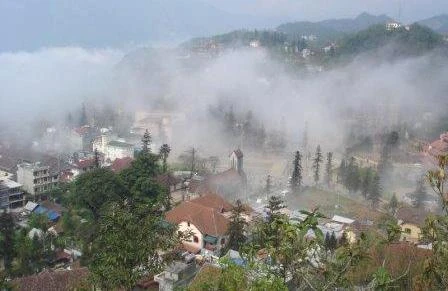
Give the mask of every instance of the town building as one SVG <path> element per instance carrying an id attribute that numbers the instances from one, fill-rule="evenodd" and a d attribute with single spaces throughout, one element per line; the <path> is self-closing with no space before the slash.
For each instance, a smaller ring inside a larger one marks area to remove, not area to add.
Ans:
<path id="1" fill-rule="evenodd" d="M 159 291 L 172 291 L 181 289 L 182 287 L 186 287 L 193 279 L 197 272 L 196 263 L 188 263 L 176 261 L 169 265 L 166 270 L 159 274 L 154 277 L 154 281 L 159 282 Z"/>
<path id="2" fill-rule="evenodd" d="M 93 150 L 96 150 L 104 155 L 104 160 L 107 162 L 112 162 L 117 159 L 130 158 L 134 158 L 134 145 L 126 142 L 122 140 L 111 140 L 111 136 L 108 134 L 103 134 L 96 138 L 93 142 Z"/>
<path id="3" fill-rule="evenodd" d="M 92 149 L 92 143 L 95 138 L 98 134 L 98 130 L 97 129 L 87 125 L 73 129 L 70 133 L 69 138 L 71 146 L 74 151 L 81 151 L 79 150 L 91 151 Z"/>
<path id="4" fill-rule="evenodd" d="M 23 189 L 27 192 L 32 195 L 39 195 L 57 187 L 59 178 L 59 173 L 51 171 L 50 166 L 43 165 L 42 163 L 38 162 L 30 163 L 32 162 L 22 162 L 17 165 L 17 182 L 22 185 Z"/>
<path id="5" fill-rule="evenodd" d="M 192 253 L 198 253 L 204 249 L 217 253 L 227 244 L 227 232 L 231 211 L 233 206 L 219 195 L 211 193 L 189 201 L 184 201 L 178 206 L 167 212 L 165 217 L 168 222 L 178 225 L 180 231 L 191 231 L 192 235 L 191 240 L 183 242 L 185 248 Z"/>
<path id="6" fill-rule="evenodd" d="M 428 145 L 424 146 L 423 151 L 424 157 L 426 157 L 426 161 L 430 164 L 437 164 L 438 158 L 440 156 L 442 156 L 448 154 L 448 132 L 447 132 L 440 134 L 439 139 L 438 139 L 428 144 Z"/>
<path id="7" fill-rule="evenodd" d="M 8 179 L 4 179 L 0 178 L 0 209 L 11 209 L 21 207 L 23 207 L 25 203 L 24 193 L 21 189 L 22 185 L 14 181 Z"/>
<path id="8" fill-rule="evenodd" d="M 417 244 L 421 239 L 421 226 L 423 225 L 426 218 L 428 214 L 427 212 L 421 209 L 410 207 L 402 207 L 397 210 L 396 215 L 397 220 L 398 218 L 398 223 L 401 229 L 402 234 L 400 240 Z"/>

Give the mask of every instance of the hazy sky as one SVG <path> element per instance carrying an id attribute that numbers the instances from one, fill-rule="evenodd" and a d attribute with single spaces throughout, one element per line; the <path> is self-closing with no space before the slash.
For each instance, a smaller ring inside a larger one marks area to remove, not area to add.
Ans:
<path id="1" fill-rule="evenodd" d="M 352 17 L 357 15 L 364 11 L 375 14 L 386 14 L 394 18 L 398 18 L 401 6 L 401 21 L 413 21 L 444 13 L 448 13 L 448 0 L 202 0 L 221 9 L 236 13 L 244 13 L 278 17 L 286 17 L 297 20 L 320 20 L 330 18 Z"/>

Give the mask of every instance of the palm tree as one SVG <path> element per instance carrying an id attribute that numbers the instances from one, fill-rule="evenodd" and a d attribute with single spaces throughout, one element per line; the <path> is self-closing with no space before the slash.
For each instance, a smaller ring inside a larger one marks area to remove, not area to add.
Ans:
<path id="1" fill-rule="evenodd" d="M 171 149 L 168 144 L 164 144 L 160 147 L 159 154 L 163 161 L 163 172 L 166 172 L 167 170 L 167 159 L 171 150 Z"/>

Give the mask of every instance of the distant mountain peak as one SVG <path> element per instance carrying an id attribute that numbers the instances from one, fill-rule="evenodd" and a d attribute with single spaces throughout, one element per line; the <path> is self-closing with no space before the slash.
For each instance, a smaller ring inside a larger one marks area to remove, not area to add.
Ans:
<path id="1" fill-rule="evenodd" d="M 418 23 L 424 26 L 428 27 L 437 32 L 443 34 L 448 34 L 448 14 L 441 14 L 436 16 L 419 21 Z"/>

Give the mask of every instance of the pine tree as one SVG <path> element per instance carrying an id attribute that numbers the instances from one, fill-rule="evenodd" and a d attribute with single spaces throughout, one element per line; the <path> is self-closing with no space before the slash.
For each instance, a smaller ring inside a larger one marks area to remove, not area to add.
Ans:
<path id="1" fill-rule="evenodd" d="M 347 163 L 345 159 L 343 159 L 342 158 L 341 163 L 338 169 L 338 183 L 340 183 L 344 185 L 346 185 L 347 166 Z"/>
<path id="2" fill-rule="evenodd" d="M 369 190 L 371 186 L 372 175 L 372 171 L 370 167 L 365 173 L 361 184 L 361 193 L 363 197 L 367 200 L 368 199 L 369 191 Z"/>
<path id="3" fill-rule="evenodd" d="M 302 170 L 301 159 L 302 157 L 300 152 L 298 151 L 296 151 L 295 158 L 293 164 L 293 171 L 291 179 L 291 187 L 294 192 L 299 190 L 302 184 Z"/>
<path id="4" fill-rule="evenodd" d="M 268 205 L 265 207 L 268 209 L 269 213 L 269 222 L 272 222 L 278 215 L 280 210 L 284 208 L 285 208 L 284 201 L 278 196 L 272 196 L 269 198 Z"/>
<path id="5" fill-rule="evenodd" d="M 326 251 L 327 249 L 327 251 L 331 249 L 330 235 L 328 231 L 325 236 L 324 243 L 324 247 Z"/>
<path id="6" fill-rule="evenodd" d="M 167 170 L 167 161 L 169 154 L 171 151 L 171 149 L 168 144 L 164 144 L 160 147 L 159 154 L 162 159 L 163 164 L 162 167 L 163 172 L 166 172 Z"/>
<path id="7" fill-rule="evenodd" d="M 146 130 L 142 138 L 142 152 L 146 154 L 150 152 L 151 152 L 150 145 L 152 140 L 150 132 L 146 129 Z"/>
<path id="8" fill-rule="evenodd" d="M 336 240 L 335 232 L 333 231 L 330 237 L 330 241 L 329 246 L 330 244 L 330 250 L 333 251 L 337 248 L 337 238 Z"/>
<path id="9" fill-rule="evenodd" d="M 314 181 L 316 185 L 318 184 L 320 177 L 320 166 L 323 160 L 323 158 L 320 145 L 318 145 L 316 149 L 315 157 L 314 158 L 313 163 L 314 177 Z"/>
<path id="10" fill-rule="evenodd" d="M 424 201 L 426 200 L 427 194 L 425 186 L 425 180 L 423 176 L 422 178 L 417 181 L 416 189 L 415 190 L 413 194 L 414 197 L 413 206 L 417 208 L 420 208 L 424 206 Z"/>
<path id="11" fill-rule="evenodd" d="M 372 208 L 376 208 L 378 205 L 380 201 L 382 194 L 382 188 L 380 182 L 380 178 L 378 174 L 375 174 L 372 180 L 372 183 L 369 192 L 369 200 L 371 203 Z"/>
<path id="12" fill-rule="evenodd" d="M 395 193 L 394 192 L 389 203 L 389 209 L 391 210 L 391 214 L 394 215 L 395 215 L 396 211 L 398 207 L 398 200 Z"/>
<path id="13" fill-rule="evenodd" d="M 326 176 L 325 178 L 327 186 L 330 187 L 332 182 L 332 176 L 331 178 L 332 173 L 333 163 L 333 154 L 332 152 L 328 152 L 327 155 L 326 172 Z"/>
<path id="14" fill-rule="evenodd" d="M 79 126 L 83 126 L 88 124 L 86 109 L 85 105 L 86 104 L 82 103 L 81 114 L 79 124 Z"/>
<path id="15" fill-rule="evenodd" d="M 247 225 L 246 221 L 242 215 L 244 212 L 244 208 L 240 200 L 237 200 L 235 206 L 233 207 L 228 229 L 227 233 L 228 237 L 228 243 L 227 248 L 234 250 L 239 251 L 240 247 L 246 242 L 247 238 L 245 234 Z"/>
<path id="16" fill-rule="evenodd" d="M 356 164 L 354 157 L 352 157 L 348 166 L 347 173 L 346 182 L 346 186 L 350 193 L 354 193 L 358 191 L 361 183 L 360 178 L 359 168 Z"/>

